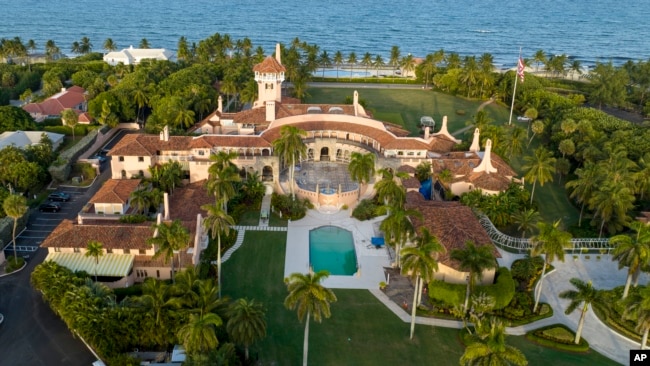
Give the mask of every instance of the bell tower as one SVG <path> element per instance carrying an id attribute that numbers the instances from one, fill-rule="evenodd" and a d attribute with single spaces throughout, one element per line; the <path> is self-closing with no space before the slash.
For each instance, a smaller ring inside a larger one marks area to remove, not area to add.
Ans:
<path id="1" fill-rule="evenodd" d="M 258 99 L 254 104 L 254 108 L 264 106 L 269 101 L 281 102 L 282 92 L 282 83 L 285 79 L 285 67 L 281 65 L 280 44 L 276 44 L 276 48 L 275 57 L 269 56 L 261 63 L 254 66 L 253 69 L 258 87 Z"/>

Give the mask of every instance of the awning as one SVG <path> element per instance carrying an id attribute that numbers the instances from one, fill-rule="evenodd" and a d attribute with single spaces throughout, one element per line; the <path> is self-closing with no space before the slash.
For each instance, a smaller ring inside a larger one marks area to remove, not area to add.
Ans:
<path id="1" fill-rule="evenodd" d="M 129 254 L 105 254 L 99 258 L 99 262 L 96 266 L 95 258 L 91 256 L 87 257 L 84 253 L 71 253 L 53 252 L 48 254 L 45 260 L 50 260 L 73 271 L 84 271 L 91 275 L 111 277 L 124 277 L 128 275 L 133 266 L 135 255 Z"/>

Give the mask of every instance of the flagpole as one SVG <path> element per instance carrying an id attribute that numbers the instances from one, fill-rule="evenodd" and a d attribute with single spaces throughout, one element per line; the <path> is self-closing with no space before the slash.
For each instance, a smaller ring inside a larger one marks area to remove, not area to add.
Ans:
<path id="1" fill-rule="evenodd" d="M 513 89 L 513 93 L 512 97 L 511 106 L 508 125 L 510 126 L 511 125 L 514 106 L 515 98 L 516 93 L 517 81 L 519 77 L 518 73 L 519 67 L 519 62 L 521 59 L 521 46 L 520 49 L 519 57 L 517 60 L 517 65 L 515 69 L 515 81 Z"/>

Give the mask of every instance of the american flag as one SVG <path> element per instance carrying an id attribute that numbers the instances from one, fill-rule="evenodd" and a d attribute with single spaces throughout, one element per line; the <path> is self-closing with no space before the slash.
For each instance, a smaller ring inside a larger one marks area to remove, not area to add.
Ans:
<path id="1" fill-rule="evenodd" d="M 524 81 L 524 73 L 525 65 L 523 60 L 520 55 L 518 62 L 517 73 L 517 74 L 519 77 L 521 82 L 523 83 Z"/>

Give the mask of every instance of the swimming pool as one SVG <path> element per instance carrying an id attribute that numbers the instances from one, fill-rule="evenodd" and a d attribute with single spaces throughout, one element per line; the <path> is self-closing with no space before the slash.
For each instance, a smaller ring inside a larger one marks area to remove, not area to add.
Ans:
<path id="1" fill-rule="evenodd" d="M 354 275 L 357 271 L 357 261 L 352 233 L 350 231 L 334 226 L 323 226 L 309 231 L 309 250 L 310 264 L 314 272 L 325 270 L 329 271 L 331 275 Z"/>

